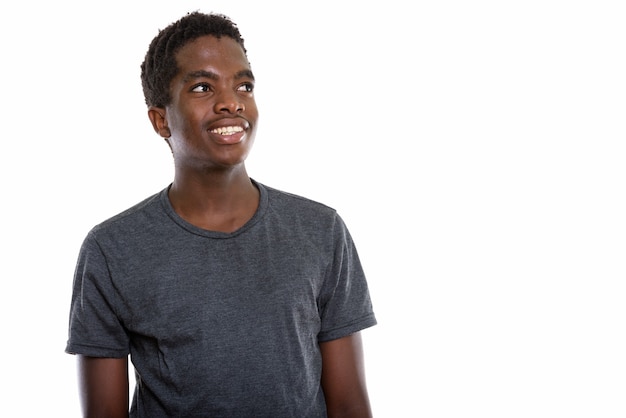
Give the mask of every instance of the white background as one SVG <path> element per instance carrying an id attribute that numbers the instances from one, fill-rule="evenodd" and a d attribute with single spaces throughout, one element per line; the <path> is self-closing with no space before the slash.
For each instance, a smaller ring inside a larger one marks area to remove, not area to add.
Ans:
<path id="1" fill-rule="evenodd" d="M 626 417 L 625 253 L 626 247 L 625 194 L 626 16 L 618 1 L 312 1 L 124 1 L 88 2 L 23 0 L 0 5 L 2 184 L 0 317 L 2 368 L 1 415 L 9 417 L 79 416 L 74 358 L 64 353 L 73 268 L 81 241 L 93 225 L 165 187 L 172 178 L 171 157 L 165 143 L 151 130 L 141 92 L 138 66 L 157 31 L 191 10 L 224 12 L 240 25 L 256 77 L 261 122 L 248 168 L 252 176 L 263 183 L 319 200 L 340 210 L 356 241 L 368 276 L 379 325 L 364 332 L 369 390 L 376 417 Z"/>

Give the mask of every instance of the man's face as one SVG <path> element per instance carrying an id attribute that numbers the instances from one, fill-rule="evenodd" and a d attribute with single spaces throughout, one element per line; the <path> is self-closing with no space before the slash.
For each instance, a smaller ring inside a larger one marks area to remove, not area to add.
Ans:
<path id="1" fill-rule="evenodd" d="M 173 153 L 177 169 L 189 170 L 224 169 L 243 164 L 253 144 L 258 116 L 258 112 L 253 94 L 254 80 L 248 61 L 240 45 L 234 40 L 228 37 L 217 38 L 212 36 L 202 36 L 182 47 L 177 54 L 178 73 L 171 83 L 170 90 L 172 101 L 165 109 L 165 120 L 171 135 L 168 140 Z"/>

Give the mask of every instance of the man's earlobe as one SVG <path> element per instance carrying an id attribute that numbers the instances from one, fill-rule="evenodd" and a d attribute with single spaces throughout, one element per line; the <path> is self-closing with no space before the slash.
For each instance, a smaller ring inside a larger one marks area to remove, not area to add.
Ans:
<path id="1" fill-rule="evenodd" d="M 148 110 L 148 116 L 156 133 L 162 137 L 167 139 L 172 135 L 167 125 L 167 121 L 165 117 L 166 113 L 165 109 L 160 107 L 150 106 Z"/>

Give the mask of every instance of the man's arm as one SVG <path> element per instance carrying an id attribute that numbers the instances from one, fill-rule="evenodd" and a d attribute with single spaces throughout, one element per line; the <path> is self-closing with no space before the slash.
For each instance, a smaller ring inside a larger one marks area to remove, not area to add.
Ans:
<path id="1" fill-rule="evenodd" d="M 359 332 L 350 336 L 326 342 L 320 343 L 322 358 L 322 386 L 326 400 L 328 418 L 371 418 L 372 414 L 366 386 L 362 342 Z"/>
<path id="2" fill-rule="evenodd" d="M 78 370 L 80 398 L 84 418 L 127 418 L 129 414 L 129 400 L 128 361 L 127 357 L 121 358 L 97 358 L 78 355 Z"/>

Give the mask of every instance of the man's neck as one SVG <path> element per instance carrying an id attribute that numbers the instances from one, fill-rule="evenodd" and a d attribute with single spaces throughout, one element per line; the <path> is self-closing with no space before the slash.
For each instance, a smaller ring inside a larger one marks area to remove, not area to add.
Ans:
<path id="1" fill-rule="evenodd" d="M 203 229 L 225 232 L 233 232 L 245 224 L 256 212 L 259 202 L 259 192 L 244 170 L 238 173 L 227 173 L 222 176 L 186 177 L 177 176 L 171 186 L 168 195 L 174 210 L 184 219 L 188 222 Z"/>

